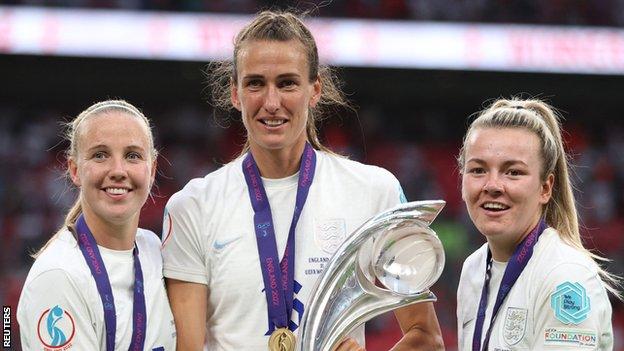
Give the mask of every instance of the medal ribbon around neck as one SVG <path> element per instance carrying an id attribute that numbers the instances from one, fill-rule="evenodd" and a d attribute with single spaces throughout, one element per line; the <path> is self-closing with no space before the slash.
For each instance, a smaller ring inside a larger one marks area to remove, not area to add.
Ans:
<path id="1" fill-rule="evenodd" d="M 268 198 L 261 179 L 257 165 L 250 151 L 243 161 L 242 167 L 254 213 L 254 227 L 264 284 L 270 323 L 278 328 L 288 328 L 293 305 L 294 291 L 295 232 L 298 221 L 306 201 L 310 187 L 314 178 L 316 162 L 316 153 L 309 143 L 306 143 L 300 162 L 295 208 L 289 231 L 286 248 L 281 263 L 279 260 L 272 216 Z M 279 261 L 279 269 L 275 268 Z"/>
<path id="2" fill-rule="evenodd" d="M 106 351 L 115 351 L 116 317 L 114 299 L 108 274 L 96 242 L 82 214 L 77 220 L 76 227 L 79 247 L 94 278 L 102 302 L 104 313 L 106 336 Z M 132 339 L 129 348 L 130 351 L 142 351 L 144 347 L 146 328 L 146 309 L 143 280 L 143 275 L 139 258 L 139 251 L 136 242 L 133 251 L 134 268 L 135 282 L 134 280 L 133 319 L 133 328 Z"/>
<path id="3" fill-rule="evenodd" d="M 516 248 L 506 267 L 500 286 L 492 313 L 490 323 L 483 342 L 483 350 L 487 351 L 492 328 L 499 310 L 503 302 L 511 289 L 526 266 L 532 256 L 534 247 L 543 231 L 548 227 L 542 218 L 538 224 L 522 241 Z M 489 292 L 489 284 L 491 276 L 492 258 L 492 254 L 488 246 L 485 278 L 478 310 L 473 337 L 472 348 L 473 351 L 481 351 L 481 339 L 486 312 Z"/>

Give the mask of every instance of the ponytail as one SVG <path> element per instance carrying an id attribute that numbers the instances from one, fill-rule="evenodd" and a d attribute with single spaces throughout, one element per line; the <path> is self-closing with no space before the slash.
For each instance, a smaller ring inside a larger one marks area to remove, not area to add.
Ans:
<path id="1" fill-rule="evenodd" d="M 63 224 L 51 238 L 36 252 L 31 255 L 34 259 L 37 259 L 45 249 L 65 231 L 69 230 L 73 233 L 75 233 L 75 224 L 78 218 L 82 212 L 82 208 L 80 198 L 78 198 L 72 206 L 66 215 Z"/>
<path id="2" fill-rule="evenodd" d="M 588 250 L 583 246 L 578 223 L 578 213 L 576 208 L 572 184 L 570 180 L 568 156 L 565 150 L 561 133 L 561 127 L 560 118 L 552 107 L 540 99 L 499 99 L 480 113 L 470 126 L 465 136 L 458 160 L 460 169 L 463 170 L 465 163 L 465 144 L 474 130 L 480 128 L 524 128 L 536 134 L 541 142 L 541 158 L 543 163 L 540 177 L 544 182 L 551 173 L 554 177 L 554 181 L 551 200 L 543 207 L 543 215 L 547 224 L 555 229 L 564 242 L 583 253 L 596 262 L 599 274 L 608 290 L 621 300 L 623 297 L 617 288 L 621 285 L 621 278 L 608 272 L 597 263 L 610 260 Z"/>

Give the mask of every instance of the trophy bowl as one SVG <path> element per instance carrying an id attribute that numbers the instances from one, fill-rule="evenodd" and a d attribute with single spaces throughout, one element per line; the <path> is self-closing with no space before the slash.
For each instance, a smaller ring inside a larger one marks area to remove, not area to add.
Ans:
<path id="1" fill-rule="evenodd" d="M 370 219 L 359 228 L 337 249 L 319 278 L 311 293 L 308 307 L 304 313 L 300 327 L 297 349 L 301 351 L 333 350 L 343 338 L 360 325 L 378 315 L 397 308 L 421 302 L 435 301 L 437 297 L 428 289 L 440 278 L 445 262 L 443 247 L 436 233 L 428 227 L 446 204 L 441 200 L 407 202 L 383 212 Z"/>

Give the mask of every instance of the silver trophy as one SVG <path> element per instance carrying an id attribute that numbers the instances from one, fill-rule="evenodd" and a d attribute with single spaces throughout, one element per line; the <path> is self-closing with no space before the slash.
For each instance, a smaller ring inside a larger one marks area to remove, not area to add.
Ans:
<path id="1" fill-rule="evenodd" d="M 358 229 L 340 246 L 323 271 L 311 293 L 308 307 L 302 319 L 297 349 L 303 351 L 332 350 L 341 340 L 358 326 L 378 315 L 397 308 L 421 302 L 437 301 L 437 297 L 428 289 L 440 278 L 445 262 L 445 257 L 442 245 L 436 233 L 428 227 L 446 204 L 443 200 L 405 203 L 377 215 L 366 222 Z"/>

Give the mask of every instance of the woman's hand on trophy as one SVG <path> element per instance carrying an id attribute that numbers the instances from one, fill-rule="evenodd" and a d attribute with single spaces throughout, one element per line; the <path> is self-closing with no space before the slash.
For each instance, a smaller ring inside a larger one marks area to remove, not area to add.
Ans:
<path id="1" fill-rule="evenodd" d="M 430 301 L 425 303 L 419 303 L 407 306 L 394 310 L 396 318 L 403 333 L 403 337 L 390 351 L 408 351 L 421 350 L 423 351 L 444 350 L 444 344 L 440 327 L 433 305 Z"/>
<path id="2" fill-rule="evenodd" d="M 345 337 L 342 341 L 334 350 L 335 351 L 365 351 L 365 348 L 360 345 L 359 344 L 356 340 L 350 337 Z"/>

